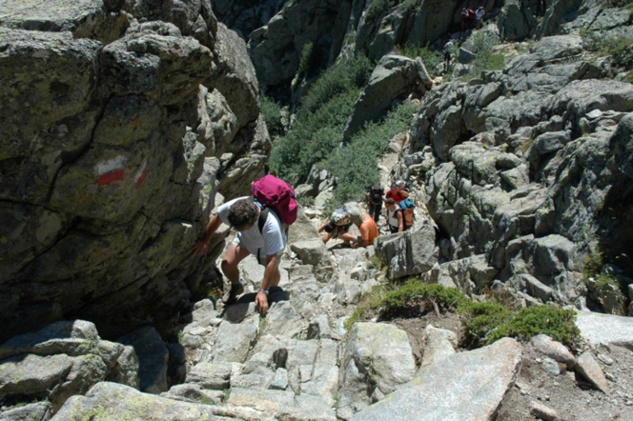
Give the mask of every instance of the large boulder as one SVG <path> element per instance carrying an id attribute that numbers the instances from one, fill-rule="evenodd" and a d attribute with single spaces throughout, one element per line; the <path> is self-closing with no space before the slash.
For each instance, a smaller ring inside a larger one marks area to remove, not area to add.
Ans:
<path id="1" fill-rule="evenodd" d="M 450 419 L 459 420 L 463 419 L 480 420 L 492 419 L 504 396 L 514 381 L 521 359 L 521 346 L 513 339 L 505 338 L 489 346 L 473 351 L 460 353 L 449 356 L 433 364 L 423 367 L 413 380 L 384 399 L 356 413 L 351 419 L 352 421 L 367 420 L 401 419 L 436 420 L 446 419 L 446 414 L 450 414 Z"/>
<path id="2" fill-rule="evenodd" d="M 414 228 L 403 232 L 378 237 L 375 242 L 375 247 L 377 255 L 389 265 L 389 278 L 396 279 L 408 276 L 418 275 L 427 271 L 436 263 L 438 258 L 435 243 L 435 230 L 433 225 L 429 219 L 420 219 L 415 222 Z"/>
<path id="3" fill-rule="evenodd" d="M 0 253 L 0 339 L 43 326 L 64 316 L 94 320 L 105 337 L 115 337 L 153 321 L 161 327 L 161 333 L 174 335 L 178 312 L 188 310 L 191 296 L 199 293 L 204 276 L 214 259 L 193 258 L 190 252 L 214 204 L 209 193 L 218 190 L 226 196 L 244 192 L 250 181 L 262 173 L 262 164 L 270 149 L 270 139 L 259 112 L 257 80 L 244 43 L 215 20 L 209 0 L 190 2 L 55 0 L 39 4 L 29 1 L 0 3 L 0 71 L 2 75 L 0 145 L 0 173 L 4 182 L 0 190 Z M 214 239 L 213 253 L 220 253 L 222 237 Z M 200 183 L 206 160 L 212 156 L 218 164 L 208 166 Z"/>
<path id="4" fill-rule="evenodd" d="M 387 55 L 382 58 L 374 69 L 365 89 L 356 103 L 347 123 L 343 137 L 348 138 L 360 130 L 365 124 L 382 116 L 397 100 L 401 100 L 413 93 L 424 93 L 433 84 L 421 60 L 413 60 L 403 56 Z"/>
<path id="5" fill-rule="evenodd" d="M 95 420 L 104 420 L 137 418 L 140 414 L 149 419 L 172 419 L 196 421 L 206 419 L 210 420 L 214 418 L 213 408 L 208 405 L 188 403 L 142 393 L 132 388 L 119 384 L 107 382 L 102 382 L 97 384 L 83 396 L 78 395 L 71 398 L 66 403 L 52 419 L 60 421 L 80 418 L 88 414 Z"/>

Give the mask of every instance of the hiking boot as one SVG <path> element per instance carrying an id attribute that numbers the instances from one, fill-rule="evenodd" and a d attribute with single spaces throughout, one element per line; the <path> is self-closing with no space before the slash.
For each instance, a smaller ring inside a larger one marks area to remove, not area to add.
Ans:
<path id="1" fill-rule="evenodd" d="M 236 283 L 238 284 L 231 284 L 231 286 L 229 290 L 223 295 L 222 300 L 226 306 L 227 305 L 234 303 L 237 299 L 238 296 L 244 292 L 244 288 L 242 284 L 240 283 Z"/>

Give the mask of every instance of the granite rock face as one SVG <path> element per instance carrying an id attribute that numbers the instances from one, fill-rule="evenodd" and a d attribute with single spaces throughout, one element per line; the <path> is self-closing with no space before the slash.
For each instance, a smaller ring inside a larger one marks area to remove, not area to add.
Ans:
<path id="1" fill-rule="evenodd" d="M 214 205 L 215 194 L 246 194 L 249 184 L 242 181 L 262 175 L 262 163 L 270 148 L 270 140 L 259 116 L 258 83 L 244 43 L 216 21 L 209 1 L 183 2 L 60 0 L 44 2 L 0 2 L 0 77 L 2 81 L 0 143 L 0 309 L 1 338 L 42 326 L 69 314 L 96 322 L 106 337 L 122 334 L 152 320 L 165 334 L 196 292 L 210 260 L 190 257 L 190 251 Z"/>

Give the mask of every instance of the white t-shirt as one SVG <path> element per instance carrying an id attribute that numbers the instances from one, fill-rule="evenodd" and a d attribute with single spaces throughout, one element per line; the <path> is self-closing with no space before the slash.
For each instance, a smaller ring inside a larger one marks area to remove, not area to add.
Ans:
<path id="1" fill-rule="evenodd" d="M 240 244 L 248 250 L 253 255 L 258 256 L 258 250 L 261 250 L 259 256 L 263 256 L 279 254 L 284 250 L 287 239 L 283 228 L 277 216 L 273 211 L 269 211 L 261 233 L 258 224 L 258 219 L 255 223 L 249 230 L 236 233 Z M 253 200 L 248 196 L 234 199 L 222 205 L 218 208 L 218 216 L 223 223 L 230 225 L 228 218 L 229 211 L 232 205 L 239 200 L 246 199 Z"/>
<path id="2" fill-rule="evenodd" d="M 388 209 L 387 208 L 386 220 L 387 218 L 388 225 L 393 226 L 391 227 L 399 228 L 399 222 L 397 216 L 397 212 L 400 211 L 399 207 L 395 207 L 397 208 L 392 211 Z"/>

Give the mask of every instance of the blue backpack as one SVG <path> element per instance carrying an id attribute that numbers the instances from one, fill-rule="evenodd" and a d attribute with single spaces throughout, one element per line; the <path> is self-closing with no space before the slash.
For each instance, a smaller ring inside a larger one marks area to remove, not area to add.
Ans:
<path id="1" fill-rule="evenodd" d="M 399 205 L 403 215 L 403 221 L 405 229 L 411 227 L 414 222 L 414 207 L 415 207 L 414 203 L 411 199 L 407 198 L 402 200 Z"/>

